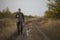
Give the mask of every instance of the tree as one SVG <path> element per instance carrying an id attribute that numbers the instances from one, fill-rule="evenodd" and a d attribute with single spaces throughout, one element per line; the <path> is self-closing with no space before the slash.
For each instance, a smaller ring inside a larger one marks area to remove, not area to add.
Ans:
<path id="1" fill-rule="evenodd" d="M 8 7 L 2 11 L 2 13 L 4 16 L 2 17 L 7 18 L 12 18 L 13 16 L 11 12 Z"/>
<path id="2" fill-rule="evenodd" d="M 3 12 L 5 16 L 6 17 L 10 17 L 11 15 L 11 13 L 8 7 L 7 8 L 3 10 Z"/>
<path id="3" fill-rule="evenodd" d="M 2 12 L 0 10 L 0 18 L 4 17 L 3 16 Z"/>
<path id="4" fill-rule="evenodd" d="M 48 9 L 45 13 L 45 16 L 48 17 L 48 16 L 46 15 L 51 15 L 49 17 L 56 18 L 60 18 L 60 0 L 48 0 L 49 4 L 48 2 Z"/>

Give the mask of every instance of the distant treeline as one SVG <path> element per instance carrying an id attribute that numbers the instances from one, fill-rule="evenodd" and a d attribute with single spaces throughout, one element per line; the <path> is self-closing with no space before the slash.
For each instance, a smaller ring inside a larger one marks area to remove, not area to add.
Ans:
<path id="1" fill-rule="evenodd" d="M 0 19 L 3 18 L 15 18 L 15 16 L 17 12 L 12 13 L 9 9 L 8 7 L 2 11 L 0 11 Z M 33 16 L 29 15 L 31 16 L 27 16 L 25 15 L 26 18 L 33 18 Z"/>
<path id="2" fill-rule="evenodd" d="M 44 17 L 47 18 L 56 18 L 60 19 L 60 0 L 48 0 L 47 7 L 48 5 L 48 9 L 49 10 L 45 11 L 45 13 Z M 15 18 L 15 13 L 17 12 L 11 13 L 11 12 L 8 7 L 2 11 L 0 11 L 0 18 Z M 25 17 L 29 17 L 29 18 L 34 16 L 27 16 Z"/>
<path id="3" fill-rule="evenodd" d="M 5 9 L 2 10 L 4 11 L 0 11 L 0 18 L 14 18 L 14 14 L 12 13 L 11 12 L 8 7 Z"/>

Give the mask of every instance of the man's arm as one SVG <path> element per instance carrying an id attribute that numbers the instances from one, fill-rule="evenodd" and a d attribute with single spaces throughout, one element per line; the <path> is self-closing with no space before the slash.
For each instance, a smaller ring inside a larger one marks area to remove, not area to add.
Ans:
<path id="1" fill-rule="evenodd" d="M 15 17 L 18 18 L 18 13 L 16 13 Z"/>
<path id="2" fill-rule="evenodd" d="M 25 20 L 24 15 L 22 12 L 23 22 Z"/>

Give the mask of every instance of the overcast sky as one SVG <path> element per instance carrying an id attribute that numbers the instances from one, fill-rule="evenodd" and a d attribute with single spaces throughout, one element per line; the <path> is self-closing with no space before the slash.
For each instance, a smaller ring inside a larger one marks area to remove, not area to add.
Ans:
<path id="1" fill-rule="evenodd" d="M 32 15 L 37 16 L 35 15 L 40 16 L 44 15 L 44 13 L 47 9 L 46 4 L 47 6 L 46 1 L 48 0 L 0 0 L 0 11 L 6 8 L 7 6 L 10 10 L 11 11 L 13 12 L 18 10 L 18 8 L 21 8 L 22 12 L 26 15 Z"/>

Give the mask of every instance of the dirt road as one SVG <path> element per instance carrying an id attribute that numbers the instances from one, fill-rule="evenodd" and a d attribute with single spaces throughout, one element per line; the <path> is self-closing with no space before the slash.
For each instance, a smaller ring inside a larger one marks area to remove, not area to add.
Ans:
<path id="1" fill-rule="evenodd" d="M 13 36 L 11 36 L 10 40 L 50 40 L 43 31 L 39 28 L 38 22 L 35 18 L 35 20 L 29 21 L 26 23 L 24 25 L 23 35 L 17 35 L 17 32 L 14 33 Z"/>

